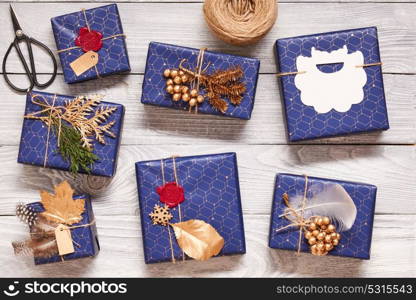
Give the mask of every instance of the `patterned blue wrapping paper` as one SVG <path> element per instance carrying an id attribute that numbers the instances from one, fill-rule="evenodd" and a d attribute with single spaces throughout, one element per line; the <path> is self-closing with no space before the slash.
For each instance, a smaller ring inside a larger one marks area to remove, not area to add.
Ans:
<path id="1" fill-rule="evenodd" d="M 342 135 L 353 133 L 366 132 L 378 130 L 387 130 L 389 126 L 384 90 L 381 66 L 364 67 L 367 77 L 367 81 L 364 87 L 364 99 L 360 103 L 352 105 L 351 109 L 346 112 L 339 112 L 333 109 L 326 113 L 317 113 L 313 107 L 303 104 L 300 99 L 301 95 L 295 84 L 295 76 L 303 75 L 292 75 L 280 77 L 289 140 L 294 141 Z M 276 56 L 281 73 L 298 71 L 296 65 L 296 59 L 299 55 L 310 57 L 312 46 L 321 51 L 329 52 L 340 49 L 346 45 L 349 54 L 358 50 L 362 52 L 364 57 L 364 64 L 381 62 L 377 32 L 377 27 L 364 28 L 280 39 L 276 41 Z M 341 70 L 338 64 L 319 66 L 321 72 L 330 73 Z"/>
<path id="2" fill-rule="evenodd" d="M 365 259 L 369 259 L 371 245 L 376 194 L 377 190 L 376 186 L 367 184 L 312 177 L 308 177 L 308 186 L 315 184 L 322 185 L 330 183 L 336 183 L 341 185 L 347 192 L 354 202 L 357 208 L 357 214 L 356 219 L 351 229 L 341 233 L 340 244 L 327 254 L 332 255 Z M 284 174 L 277 174 L 276 178 L 269 236 L 269 247 L 274 248 L 297 251 L 299 234 L 299 227 L 292 228 L 278 232 L 276 230 L 291 223 L 285 218 L 279 218 L 286 207 L 282 199 L 283 193 L 288 193 L 289 197 L 304 192 L 305 181 L 305 177 L 300 175 Z M 301 252 L 310 252 L 306 239 L 302 234 Z M 308 197 L 311 197 L 309 190 Z"/>
<path id="3" fill-rule="evenodd" d="M 187 110 L 189 106 L 183 101 L 176 102 L 172 101 L 171 95 L 166 92 L 166 80 L 163 75 L 163 71 L 168 68 L 178 68 L 182 59 L 187 59 L 185 66 L 193 70 L 195 69 L 198 55 L 200 50 L 192 48 L 178 46 L 154 42 L 149 43 L 145 73 L 142 88 L 142 94 L 141 103 L 165 107 Z M 244 72 L 242 80 L 245 84 L 247 89 L 239 106 L 235 106 L 225 99 L 229 105 L 227 110 L 224 114 L 216 110 L 208 103 L 207 99 L 201 104 L 198 105 L 198 112 L 225 116 L 244 119 L 250 119 L 254 104 L 260 61 L 257 59 L 220 53 L 205 51 L 203 67 L 210 63 L 206 73 L 210 74 L 217 70 L 223 70 L 235 66 L 241 66 Z"/>
<path id="4" fill-rule="evenodd" d="M 127 38 L 119 35 L 119 37 L 103 40 L 103 46 L 98 52 L 99 58 L 96 66 L 100 77 L 102 77 L 117 73 L 130 71 L 130 66 L 125 39 Z M 80 8 L 79 11 L 72 13 L 52 18 L 51 23 L 57 47 L 58 50 L 65 49 L 76 46 L 75 41 L 79 33 L 79 29 L 86 26 L 84 15 Z M 86 16 L 91 29 L 102 33 L 103 38 L 109 37 L 118 34 L 124 34 L 117 6 L 116 3 L 104 6 L 85 10 Z M 92 79 L 98 78 L 97 73 L 94 67 L 77 76 L 70 66 L 70 63 L 85 53 L 82 49 L 78 48 L 65 51 L 59 53 L 64 77 L 66 83 L 74 83 Z"/>
<path id="5" fill-rule="evenodd" d="M 91 174 L 101 176 L 111 177 L 115 174 L 117 163 L 118 154 L 121 138 L 122 127 L 124 115 L 124 105 L 102 101 L 97 107 L 106 106 L 114 106 L 118 109 L 108 117 L 107 122 L 116 121 L 111 130 L 116 136 L 115 138 L 105 135 L 105 146 L 94 139 L 94 147 L 93 151 L 100 159 L 94 163 L 91 169 Z M 18 163 L 29 164 L 31 165 L 44 166 L 44 161 L 46 146 L 48 128 L 42 121 L 23 118 L 23 123 L 18 158 Z M 48 157 L 46 167 L 69 171 L 70 163 L 64 160 L 57 150 L 57 138 L 51 129 L 49 141 Z M 26 106 L 24 115 L 42 110 L 40 106 L 31 102 L 32 94 L 36 94 L 45 97 L 49 103 L 53 103 L 54 94 L 35 91 L 27 94 L 26 101 Z M 55 106 L 62 105 L 69 100 L 73 100 L 75 96 L 57 95 L 55 102 Z M 78 173 L 85 173 L 82 169 Z"/>
<path id="6" fill-rule="evenodd" d="M 236 157 L 236 153 L 225 153 L 221 154 L 206 155 L 175 158 L 179 183 L 185 190 L 185 200 L 180 204 L 182 213 L 182 221 L 193 219 L 200 219 L 212 225 L 224 239 L 225 243 L 223 248 L 219 255 L 242 254 L 246 252 L 245 240 Z M 145 262 L 152 263 L 167 261 L 171 261 L 171 254 L 168 230 L 165 226 L 153 225 L 149 215 L 153 210 L 155 204 L 164 205 L 159 201 L 159 196 L 156 192 L 156 188 L 162 185 L 161 160 L 136 162 L 136 171 L 139 199 Z M 166 182 L 174 181 L 173 160 L 164 158 L 164 167 Z M 182 252 L 177 243 L 171 228 L 175 259 L 182 259 Z M 171 223 L 179 222 L 178 206 L 170 210 L 173 216 Z"/>
<path id="7" fill-rule="evenodd" d="M 95 223 L 89 226 L 71 229 L 71 236 L 73 241 L 75 252 L 62 256 L 57 255 L 47 258 L 35 258 L 34 260 L 36 265 L 65 261 L 81 258 L 90 257 L 97 255 L 100 249 L 97 232 L 96 224 Z M 77 226 L 91 223 L 95 220 L 89 195 L 78 195 L 73 197 L 73 199 L 85 199 L 85 210 L 82 214 L 82 220 L 78 223 L 74 224 L 70 226 Z M 27 205 L 32 208 L 37 212 L 43 212 L 44 208 L 41 202 L 34 202 Z"/>

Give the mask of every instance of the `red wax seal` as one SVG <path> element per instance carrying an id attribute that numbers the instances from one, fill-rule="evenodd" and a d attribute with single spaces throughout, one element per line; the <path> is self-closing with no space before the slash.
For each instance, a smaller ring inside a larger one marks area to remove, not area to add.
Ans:
<path id="1" fill-rule="evenodd" d="M 157 187 L 156 192 L 159 194 L 161 202 L 166 204 L 167 205 L 171 208 L 176 206 L 184 201 L 184 190 L 181 186 L 176 184 L 176 182 L 169 182 L 165 184 L 165 185 Z"/>
<path id="2" fill-rule="evenodd" d="M 102 45 L 102 35 L 99 31 L 90 30 L 86 27 L 81 27 L 83 28 L 80 28 L 78 37 L 75 40 L 75 44 L 81 48 L 84 52 L 93 51 L 97 51 L 101 49 Z"/>

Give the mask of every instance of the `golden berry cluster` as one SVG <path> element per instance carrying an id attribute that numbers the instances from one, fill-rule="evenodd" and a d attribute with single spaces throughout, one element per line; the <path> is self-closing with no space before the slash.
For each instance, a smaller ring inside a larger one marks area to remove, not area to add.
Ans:
<path id="1" fill-rule="evenodd" d="M 196 106 L 198 103 L 202 103 L 204 100 L 204 96 L 200 95 L 197 89 L 191 89 L 185 84 L 189 83 L 190 79 L 188 75 L 184 71 L 175 69 L 166 69 L 163 74 L 166 79 L 166 91 L 172 95 L 172 100 L 176 102 L 181 100 L 188 103 L 192 107 Z"/>
<path id="2" fill-rule="evenodd" d="M 306 228 L 305 237 L 308 241 L 312 254 L 320 256 L 326 255 L 330 251 L 336 246 L 338 245 L 341 237 L 339 233 L 337 233 L 335 225 L 333 225 L 328 217 L 312 217 L 310 224 Z"/>

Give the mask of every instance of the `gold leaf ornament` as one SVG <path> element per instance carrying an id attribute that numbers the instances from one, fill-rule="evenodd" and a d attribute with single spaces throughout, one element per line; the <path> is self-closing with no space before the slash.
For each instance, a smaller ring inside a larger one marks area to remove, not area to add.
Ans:
<path id="1" fill-rule="evenodd" d="M 66 180 L 62 182 L 54 188 L 56 194 L 51 194 L 46 191 L 41 191 L 40 194 L 41 198 L 41 202 L 45 210 L 45 211 L 40 214 L 50 221 L 64 224 L 69 225 L 80 222 L 82 218 L 81 214 L 85 211 L 85 199 L 73 199 L 73 195 L 74 191 Z"/>
<path id="2" fill-rule="evenodd" d="M 184 222 L 170 224 L 174 230 L 174 231 L 179 247 L 190 257 L 201 261 L 206 260 L 213 256 L 218 255 L 224 245 L 224 239 L 216 230 L 213 226 L 201 220 L 192 219 Z"/>

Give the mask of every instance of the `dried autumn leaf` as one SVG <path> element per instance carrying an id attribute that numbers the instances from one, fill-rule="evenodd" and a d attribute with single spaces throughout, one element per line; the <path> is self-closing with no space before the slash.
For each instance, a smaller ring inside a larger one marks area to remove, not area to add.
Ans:
<path id="1" fill-rule="evenodd" d="M 85 203 L 84 199 L 73 199 L 73 190 L 67 181 L 63 181 L 63 182 L 56 186 L 55 187 L 55 195 L 49 193 L 45 191 L 40 191 L 41 201 L 45 211 L 41 213 L 46 219 L 56 222 L 63 223 L 70 225 L 77 223 L 83 219 L 81 215 L 85 209 Z"/>
<path id="2" fill-rule="evenodd" d="M 170 224 L 173 228 L 179 246 L 188 256 L 197 260 L 206 260 L 213 256 L 217 255 L 220 252 L 224 245 L 224 240 L 220 234 L 216 230 L 216 229 L 209 224 L 201 220 L 193 219 L 187 221 L 178 223 Z"/>

